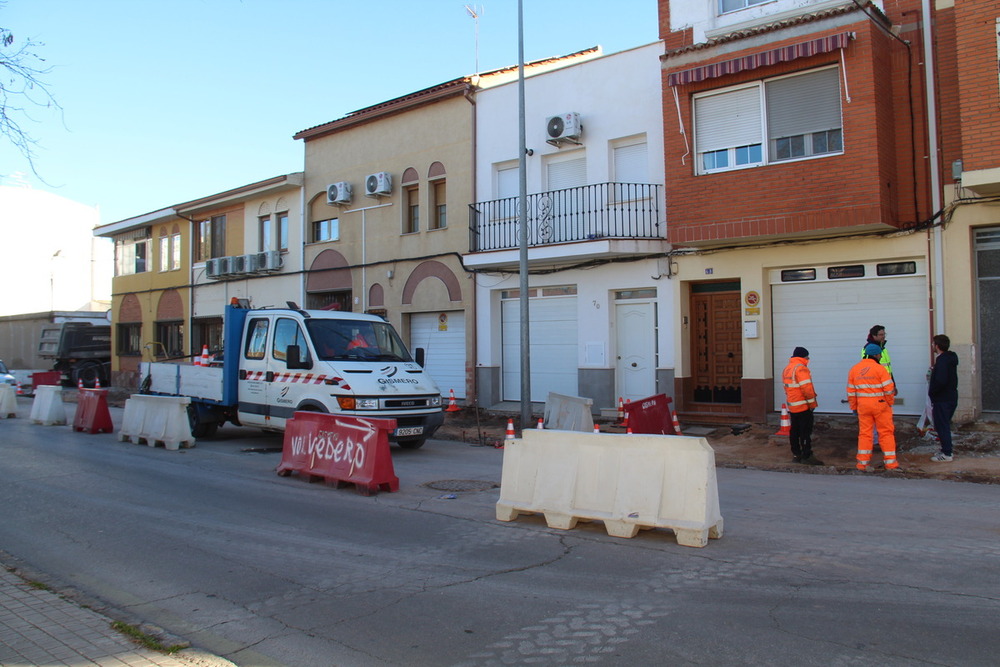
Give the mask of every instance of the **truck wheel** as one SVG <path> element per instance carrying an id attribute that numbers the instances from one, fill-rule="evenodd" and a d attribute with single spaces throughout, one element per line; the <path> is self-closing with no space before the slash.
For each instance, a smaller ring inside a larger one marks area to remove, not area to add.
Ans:
<path id="1" fill-rule="evenodd" d="M 424 445 L 427 439 L 418 439 L 414 440 L 409 440 L 397 442 L 399 446 L 404 449 L 418 449 Z"/>
<path id="2" fill-rule="evenodd" d="M 76 367 L 74 375 L 77 382 L 82 381 L 84 388 L 94 388 L 98 379 L 101 377 L 101 368 L 99 364 L 91 363 L 82 363 Z"/>
<path id="3" fill-rule="evenodd" d="M 219 424 L 217 421 L 203 421 L 199 420 L 199 413 L 197 409 L 194 405 L 189 404 L 188 409 L 188 416 L 192 434 L 196 439 L 201 438 L 212 437 L 217 432 Z"/>

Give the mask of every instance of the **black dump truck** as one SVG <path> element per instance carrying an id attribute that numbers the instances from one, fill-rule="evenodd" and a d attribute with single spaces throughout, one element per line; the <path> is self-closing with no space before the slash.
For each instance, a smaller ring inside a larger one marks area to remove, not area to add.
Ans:
<path id="1" fill-rule="evenodd" d="M 39 356 L 52 362 L 52 370 L 61 371 L 61 384 L 65 387 L 77 386 L 81 380 L 85 388 L 94 388 L 100 381 L 100 386 L 106 387 L 110 386 L 111 326 L 94 325 L 86 322 L 65 322 L 46 326 L 42 330 L 39 345 Z"/>

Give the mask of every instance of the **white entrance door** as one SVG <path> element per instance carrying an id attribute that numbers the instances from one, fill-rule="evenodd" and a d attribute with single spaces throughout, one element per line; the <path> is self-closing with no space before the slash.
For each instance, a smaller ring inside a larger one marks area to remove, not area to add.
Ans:
<path id="1" fill-rule="evenodd" d="M 875 263 L 865 266 L 865 279 L 826 280 L 826 267 L 817 267 L 817 282 L 787 282 L 771 286 L 774 339 L 773 359 L 775 410 L 779 410 L 784 398 L 781 374 L 796 346 L 806 347 L 810 353 L 810 369 L 818 396 L 819 412 L 850 413 L 846 398 L 847 375 L 851 367 L 858 362 L 869 330 L 875 324 L 885 326 L 898 395 L 893 413 L 915 415 L 923 413 L 927 388 L 926 373 L 930 363 L 930 339 L 927 304 L 927 285 L 922 262 L 916 262 L 920 274 L 914 275 L 878 277 Z"/>
<path id="2" fill-rule="evenodd" d="M 443 395 L 448 396 L 453 389 L 457 399 L 466 397 L 466 356 L 465 323 L 463 311 L 440 312 L 412 314 L 410 318 L 410 352 L 416 354 L 416 348 L 423 348 L 425 357 L 425 370 L 435 380 Z"/>
<path id="3" fill-rule="evenodd" d="M 531 381 L 531 402 L 546 402 L 549 391 L 572 396 L 578 395 L 578 358 L 577 301 L 576 296 L 533 298 L 529 300 L 529 318 Z M 517 299 L 502 301 L 502 401 L 517 401 L 521 400 L 520 373 L 521 356 L 520 351 L 520 305 Z"/>
<path id="4" fill-rule="evenodd" d="M 619 396 L 632 402 L 655 394 L 655 368 L 656 362 L 655 333 L 655 311 L 654 304 L 650 302 L 618 302 L 616 306 L 616 383 Z"/>

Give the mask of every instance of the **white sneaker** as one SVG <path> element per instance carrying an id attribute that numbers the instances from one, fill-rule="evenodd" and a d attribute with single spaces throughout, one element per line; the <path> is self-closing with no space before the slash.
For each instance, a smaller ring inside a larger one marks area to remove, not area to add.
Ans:
<path id="1" fill-rule="evenodd" d="M 932 456 L 930 460 L 934 462 L 948 462 L 953 461 L 953 455 L 949 455 L 939 451 L 939 452 Z"/>

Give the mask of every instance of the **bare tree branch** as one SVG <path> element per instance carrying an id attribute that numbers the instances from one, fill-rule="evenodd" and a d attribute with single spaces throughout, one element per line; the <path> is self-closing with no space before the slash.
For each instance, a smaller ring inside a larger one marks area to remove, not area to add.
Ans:
<path id="1" fill-rule="evenodd" d="M 36 142 L 25 128 L 25 122 L 38 122 L 30 114 L 37 109 L 55 109 L 61 112 L 61 108 L 41 79 L 50 71 L 35 49 L 43 44 L 27 40 L 17 43 L 11 30 L 0 26 L 0 134 L 13 144 L 28 161 L 33 173 L 38 176 L 34 163 Z"/>

